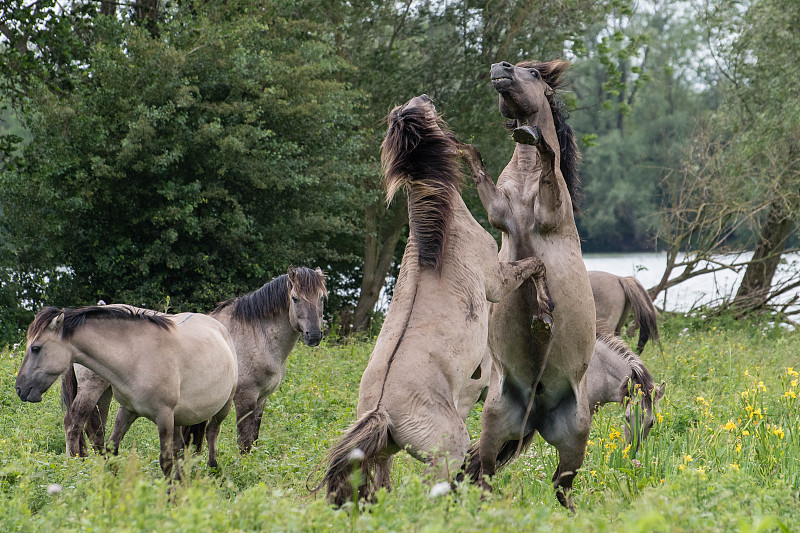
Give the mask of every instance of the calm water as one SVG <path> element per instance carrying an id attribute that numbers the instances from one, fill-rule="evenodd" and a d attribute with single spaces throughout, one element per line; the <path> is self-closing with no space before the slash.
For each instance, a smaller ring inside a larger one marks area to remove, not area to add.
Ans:
<path id="1" fill-rule="evenodd" d="M 662 291 L 655 302 L 658 307 L 671 311 L 685 311 L 703 304 L 714 304 L 725 298 L 732 298 L 741 280 L 743 272 L 738 274 L 729 269 L 718 272 L 695 277 L 669 289 L 665 295 Z M 647 290 L 657 284 L 663 274 L 666 263 L 666 253 L 631 253 L 627 254 L 584 254 L 584 261 L 588 270 L 601 270 L 621 276 L 635 276 Z M 781 281 L 796 279 L 800 273 L 800 254 L 786 254 L 775 278 Z M 798 294 L 797 289 L 782 300 L 787 301 Z M 738 255 L 739 261 L 746 260 L 752 253 Z M 680 274 L 681 270 L 673 271 L 673 277 Z"/>

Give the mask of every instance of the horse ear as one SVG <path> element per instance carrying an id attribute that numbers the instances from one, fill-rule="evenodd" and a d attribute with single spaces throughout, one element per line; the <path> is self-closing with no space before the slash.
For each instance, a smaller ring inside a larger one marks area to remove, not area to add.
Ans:
<path id="1" fill-rule="evenodd" d="M 55 332 L 59 330 L 63 323 L 64 317 L 64 313 L 62 312 L 52 320 L 49 325 L 48 328 Z"/>
<path id="2" fill-rule="evenodd" d="M 656 387 L 654 393 L 654 400 L 657 401 L 663 398 L 665 394 L 666 381 L 662 381 L 661 385 Z"/>
<path id="3" fill-rule="evenodd" d="M 296 285 L 297 274 L 297 270 L 295 266 L 290 265 L 287 270 L 288 279 L 289 285 L 290 290 L 295 283 Z"/>
<path id="4" fill-rule="evenodd" d="M 320 267 L 316 267 L 315 272 L 322 277 L 325 277 L 325 275 L 323 271 L 322 271 Z"/>

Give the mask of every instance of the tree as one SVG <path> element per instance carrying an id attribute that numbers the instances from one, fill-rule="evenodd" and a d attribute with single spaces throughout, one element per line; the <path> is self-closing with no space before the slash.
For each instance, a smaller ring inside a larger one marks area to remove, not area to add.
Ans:
<path id="1" fill-rule="evenodd" d="M 230 2 L 196 6 L 194 12 L 179 11 L 160 21 L 158 37 L 136 25 L 113 17 L 94 17 L 84 42 L 87 51 L 80 67 L 66 74 L 70 90 L 55 91 L 39 77 L 26 82 L 24 112 L 33 141 L 0 177 L 0 199 L 8 245 L 3 252 L 3 265 L 17 273 L 38 273 L 51 279 L 46 291 L 41 287 L 38 301 L 72 306 L 102 299 L 152 307 L 207 310 L 220 300 L 257 287 L 292 264 L 306 264 L 347 273 L 358 259 L 358 228 L 353 216 L 362 200 L 352 177 L 360 172 L 354 154 L 360 150 L 360 136 L 354 133 L 360 95 L 335 78 L 351 68 L 334 53 L 332 44 L 319 36 L 318 27 L 304 20 L 287 20 L 273 3 Z M 341 281 L 335 275 L 329 280 L 334 294 Z"/>

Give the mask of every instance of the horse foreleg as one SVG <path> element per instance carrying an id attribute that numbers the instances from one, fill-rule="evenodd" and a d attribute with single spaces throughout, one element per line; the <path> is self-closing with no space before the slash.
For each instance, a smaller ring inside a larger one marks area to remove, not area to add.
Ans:
<path id="1" fill-rule="evenodd" d="M 115 421 L 111 436 L 106 447 L 112 454 L 117 455 L 121 441 L 129 429 L 132 424 L 139 416 L 137 413 L 128 410 L 124 407 L 120 405 Z"/>
<path id="2" fill-rule="evenodd" d="M 221 425 L 230 410 L 233 398 L 231 398 L 220 411 L 209 420 L 206 430 L 206 436 L 208 444 L 209 455 L 208 466 L 215 469 L 218 466 L 216 458 L 216 443 L 220 430 Z"/>
<path id="3" fill-rule="evenodd" d="M 160 445 L 160 456 L 159 460 L 162 471 L 166 478 L 170 479 L 173 473 L 174 461 L 173 444 L 174 446 L 174 410 L 170 408 L 161 408 L 156 417 L 156 423 L 158 428 Z M 180 480 L 180 471 L 175 471 L 176 478 Z"/>
<path id="4" fill-rule="evenodd" d="M 474 181 L 482 204 L 487 212 L 489 222 L 495 228 L 508 233 L 510 225 L 514 223 L 508 197 L 500 190 L 496 186 L 482 161 L 481 155 L 477 148 L 468 144 L 458 142 L 457 147 L 462 158 L 469 168 Z"/>
<path id="5" fill-rule="evenodd" d="M 246 391 L 238 387 L 234 399 L 237 423 L 237 440 L 240 454 L 246 454 L 250 452 L 253 443 L 257 436 L 260 414 L 257 410 L 258 400 L 257 393 Z"/>

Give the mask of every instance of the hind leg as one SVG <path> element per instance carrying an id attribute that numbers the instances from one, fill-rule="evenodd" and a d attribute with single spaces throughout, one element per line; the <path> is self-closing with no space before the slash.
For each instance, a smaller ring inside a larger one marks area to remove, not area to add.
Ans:
<path id="1" fill-rule="evenodd" d="M 208 444 L 209 455 L 208 466 L 215 469 L 218 465 L 216 459 L 216 443 L 221 427 L 221 425 L 230 410 L 233 398 L 231 398 L 220 411 L 209 420 L 206 430 L 206 436 Z"/>
<path id="2" fill-rule="evenodd" d="M 85 425 L 85 432 L 89 439 L 94 450 L 99 453 L 103 453 L 105 449 L 105 438 L 106 436 L 105 429 L 111 401 L 113 395 L 111 387 L 108 387 L 102 394 Z"/>
<path id="3" fill-rule="evenodd" d="M 106 391 L 105 387 L 98 389 L 91 384 L 87 384 L 80 388 L 64 419 L 64 425 L 67 449 L 67 453 L 69 457 L 79 456 L 84 457 L 87 455 L 84 442 L 82 436 L 87 421 L 91 419 L 95 411 L 95 407 Z M 96 435 L 90 434 L 92 438 L 92 442 L 96 449 Z M 104 443 L 101 443 L 100 449 L 102 449 Z"/>
<path id="4" fill-rule="evenodd" d="M 379 488 L 384 488 L 388 491 L 391 491 L 391 485 L 390 476 L 393 458 L 393 455 L 388 455 L 384 458 L 379 458 L 375 468 L 374 484 L 376 492 Z"/>
<path id="5" fill-rule="evenodd" d="M 559 462 L 552 478 L 557 498 L 561 505 L 575 513 L 575 510 L 571 495 L 573 481 L 584 460 L 591 421 L 591 416 L 583 385 L 579 387 L 579 398 L 575 397 L 571 390 L 555 409 L 551 410 L 538 428 L 543 438 L 557 449 L 559 454 Z"/>
<path id="6" fill-rule="evenodd" d="M 481 421 L 482 430 L 480 439 L 474 450 L 467 467 L 467 473 L 474 482 L 486 489 L 492 489 L 488 481 L 496 474 L 498 459 L 502 451 L 504 455 L 515 454 L 521 435 L 524 441 L 528 439 L 533 430 L 533 426 L 530 416 L 523 430 L 523 426 L 527 404 L 530 398 L 530 391 L 518 386 L 508 379 L 502 381 L 497 366 L 493 366 L 489 392 L 484 405 Z"/>

